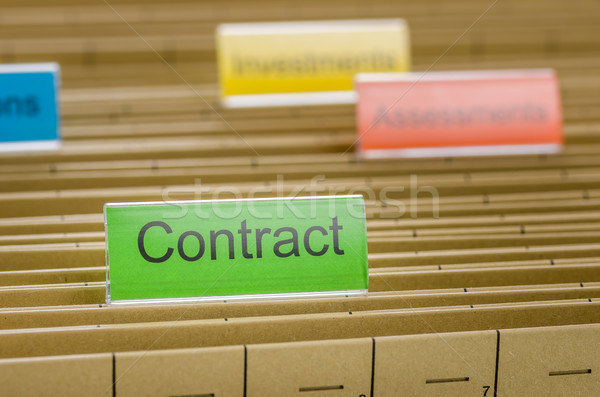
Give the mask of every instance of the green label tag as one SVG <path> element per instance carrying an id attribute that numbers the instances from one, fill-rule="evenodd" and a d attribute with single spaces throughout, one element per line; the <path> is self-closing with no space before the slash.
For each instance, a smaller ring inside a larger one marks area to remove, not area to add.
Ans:
<path id="1" fill-rule="evenodd" d="M 181 298 L 232 297 L 243 295 L 267 294 L 277 296 L 363 292 L 368 289 L 367 245 L 364 200 L 361 196 L 329 196 L 325 197 L 193 201 L 184 202 L 107 204 L 104 209 L 107 246 L 107 302 L 127 300 L 160 300 Z"/>

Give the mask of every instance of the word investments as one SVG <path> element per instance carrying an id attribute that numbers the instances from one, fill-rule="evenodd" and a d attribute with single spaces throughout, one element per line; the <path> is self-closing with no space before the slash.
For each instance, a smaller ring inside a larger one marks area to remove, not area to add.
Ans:
<path id="1" fill-rule="evenodd" d="M 309 227 L 301 233 L 294 227 L 281 227 L 273 231 L 271 228 L 248 228 L 246 219 L 242 220 L 238 232 L 241 242 L 241 256 L 247 259 L 262 258 L 265 251 L 263 245 L 265 239 L 270 241 L 266 244 L 276 257 L 282 258 L 301 255 L 300 241 L 302 241 L 303 251 L 312 256 L 322 256 L 331 248 L 336 255 L 344 255 L 344 250 L 340 248 L 340 233 L 343 229 L 342 225 L 338 224 L 338 218 L 334 216 L 331 220 L 331 225 L 326 228 L 318 225 Z M 173 233 L 173 229 L 164 221 L 152 221 L 145 224 L 138 233 L 138 249 L 141 256 L 147 261 L 153 263 L 161 263 L 170 259 L 175 251 L 174 239 L 160 239 L 165 242 L 164 247 L 156 248 L 152 243 L 153 251 L 162 249 L 163 255 L 149 254 L 146 244 L 146 234 L 152 229 L 153 233 L 160 232 L 168 235 Z M 184 260 L 190 262 L 198 261 L 204 256 L 207 246 L 204 236 L 197 231 L 189 230 L 180 234 L 176 244 L 177 254 Z M 208 241 L 211 260 L 217 260 L 218 242 L 227 244 L 229 259 L 236 259 L 236 254 L 234 232 L 227 229 L 209 231 Z M 187 238 L 197 243 L 192 251 L 188 246 L 186 251 L 184 244 Z M 250 252 L 248 240 L 253 237 L 255 241 L 255 252 Z M 171 240 L 170 245 L 166 240 Z"/>

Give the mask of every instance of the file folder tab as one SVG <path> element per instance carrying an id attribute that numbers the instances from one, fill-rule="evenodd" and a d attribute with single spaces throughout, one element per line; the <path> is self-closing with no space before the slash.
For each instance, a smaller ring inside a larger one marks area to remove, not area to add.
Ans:
<path id="1" fill-rule="evenodd" d="M 523 154 L 552 153 L 562 150 L 562 117 L 559 86 L 554 70 L 528 70 L 436 72 L 384 74 L 361 74 L 356 77 L 356 87 L 358 95 L 357 114 L 358 153 L 364 158 L 401 157 L 466 156 L 498 154 Z"/>
<path id="2" fill-rule="evenodd" d="M 106 246 L 108 268 L 107 291 L 107 302 L 119 301 L 133 303 L 178 300 L 228 300 L 235 299 L 322 296 L 346 294 L 365 294 L 368 287 L 367 245 L 364 200 L 361 195 L 264 199 L 216 200 L 146 203 L 107 204 L 105 208 Z"/>
<path id="3" fill-rule="evenodd" d="M 353 78 L 358 72 L 396 72 L 409 70 L 410 54 L 408 28 L 403 19 L 384 19 L 380 20 L 355 20 L 222 24 L 217 29 L 217 46 L 218 68 L 223 103 L 229 107 L 275 106 L 332 103 L 354 103 Z"/>
<path id="4" fill-rule="evenodd" d="M 0 65 L 0 152 L 47 150 L 58 149 L 60 144 L 60 123 L 58 94 L 60 82 L 60 70 L 58 65 L 54 63 L 33 63 L 31 64 L 6 64 Z"/>

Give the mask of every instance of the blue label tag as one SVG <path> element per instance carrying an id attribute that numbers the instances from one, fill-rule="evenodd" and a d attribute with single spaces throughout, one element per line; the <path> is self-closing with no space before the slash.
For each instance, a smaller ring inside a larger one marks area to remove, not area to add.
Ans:
<path id="1" fill-rule="evenodd" d="M 44 64 L 22 64 L 0 65 L 0 151 L 46 149 L 57 148 L 60 137 L 60 122 L 58 100 L 58 93 L 60 81 L 59 65 L 52 63 Z"/>

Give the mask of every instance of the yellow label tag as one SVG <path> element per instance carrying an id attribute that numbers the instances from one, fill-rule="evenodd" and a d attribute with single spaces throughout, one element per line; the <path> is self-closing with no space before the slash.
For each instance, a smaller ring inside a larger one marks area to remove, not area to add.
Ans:
<path id="1" fill-rule="evenodd" d="M 352 91 L 354 76 L 360 72 L 377 72 L 408 71 L 410 63 L 410 48 L 408 28 L 402 19 L 370 20 L 222 24 L 217 29 L 217 43 L 218 67 L 222 98 L 226 106 L 249 106 L 339 102 L 353 102 L 355 97 Z"/>

